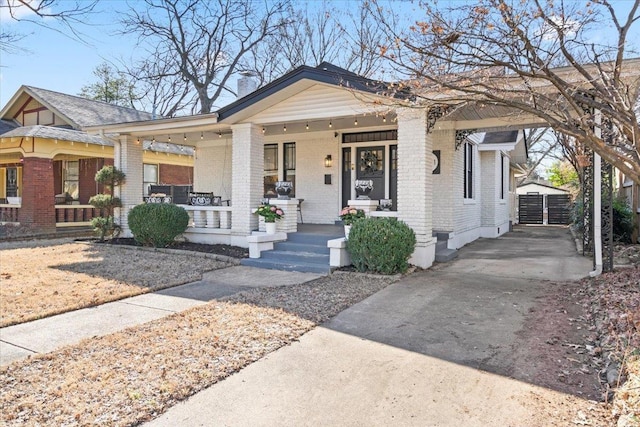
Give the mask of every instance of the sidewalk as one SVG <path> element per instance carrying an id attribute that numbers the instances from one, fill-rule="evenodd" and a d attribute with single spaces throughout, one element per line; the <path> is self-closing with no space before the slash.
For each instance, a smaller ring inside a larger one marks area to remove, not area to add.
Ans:
<path id="1" fill-rule="evenodd" d="M 291 285 L 312 280 L 321 276 L 316 274 L 268 270 L 242 266 L 236 266 L 205 273 L 201 281 L 165 289 L 157 292 L 132 297 L 90 308 L 83 309 L 0 329 L 0 367 L 37 353 L 46 353 L 67 345 L 73 344 L 87 338 L 109 334 L 126 328 L 160 318 L 204 304 L 212 300 L 228 296 L 248 289 L 266 286 L 266 284 Z"/>

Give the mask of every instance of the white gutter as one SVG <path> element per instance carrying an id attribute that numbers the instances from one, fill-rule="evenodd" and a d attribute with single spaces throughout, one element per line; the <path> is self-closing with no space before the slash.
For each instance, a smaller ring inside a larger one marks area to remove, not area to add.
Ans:
<path id="1" fill-rule="evenodd" d="M 589 273 L 590 278 L 598 276 L 602 273 L 603 266 L 602 255 L 602 215 L 601 200 L 602 196 L 601 167 L 601 157 L 596 153 L 594 153 L 593 178 L 593 230 L 595 265 L 595 269 Z M 595 132 L 596 136 L 601 138 L 601 129 L 599 126 L 601 118 L 599 111 L 596 111 L 595 119 L 596 121 L 596 125 Z"/>

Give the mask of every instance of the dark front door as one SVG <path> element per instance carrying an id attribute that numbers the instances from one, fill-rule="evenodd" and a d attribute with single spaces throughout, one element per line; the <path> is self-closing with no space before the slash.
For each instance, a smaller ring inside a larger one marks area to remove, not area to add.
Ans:
<path id="1" fill-rule="evenodd" d="M 369 195 L 372 200 L 377 200 L 385 198 L 385 161 L 384 156 L 385 148 L 382 146 L 378 147 L 361 147 L 357 148 L 356 163 L 356 180 L 373 180 L 373 189 Z"/>

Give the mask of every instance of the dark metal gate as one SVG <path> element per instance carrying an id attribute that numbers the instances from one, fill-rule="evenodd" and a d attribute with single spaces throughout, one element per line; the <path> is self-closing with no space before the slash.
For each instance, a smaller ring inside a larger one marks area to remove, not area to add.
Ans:
<path id="1" fill-rule="evenodd" d="M 543 212 L 544 196 L 535 194 L 518 195 L 519 217 L 519 224 L 543 224 Z"/>
<path id="2" fill-rule="evenodd" d="M 571 202 L 570 195 L 547 195 L 548 220 L 548 224 L 560 224 L 565 225 L 570 224 L 571 220 L 570 210 Z"/>

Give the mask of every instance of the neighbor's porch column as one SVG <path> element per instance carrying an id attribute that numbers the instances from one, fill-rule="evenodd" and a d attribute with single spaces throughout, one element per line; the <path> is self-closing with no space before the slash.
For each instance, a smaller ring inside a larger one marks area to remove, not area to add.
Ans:
<path id="1" fill-rule="evenodd" d="M 54 197 L 55 193 L 54 184 L 53 162 L 51 158 L 28 157 L 24 157 L 22 164 L 22 183 L 17 184 L 22 186 L 21 201 L 21 207 L 18 214 L 18 219 L 21 225 L 29 226 L 36 231 L 51 233 L 56 231 L 56 217 L 54 204 Z"/>
<path id="2" fill-rule="evenodd" d="M 251 210 L 257 208 L 263 195 L 263 183 L 264 153 L 263 138 L 261 127 L 249 123 L 232 126 L 232 188 L 231 192 L 232 214 L 232 245 L 234 240 L 246 247 L 246 236 L 250 235 L 252 230 L 258 229 L 258 218 Z"/>
<path id="3" fill-rule="evenodd" d="M 130 210 L 135 206 L 142 203 L 143 199 L 142 189 L 143 185 L 143 153 L 142 144 L 137 142 L 136 138 L 128 136 L 121 136 L 118 143 L 114 146 L 114 166 L 125 173 L 125 183 L 115 188 L 114 193 L 122 200 L 122 208 L 116 209 L 114 216 L 121 228 L 121 237 L 132 237 L 128 224 L 127 216 Z"/>
<path id="4" fill-rule="evenodd" d="M 432 179 L 433 160 L 432 155 L 433 135 L 427 132 L 427 121 L 426 110 L 418 109 L 404 108 L 397 111 L 398 123 L 398 219 L 408 224 L 415 232 L 417 241 L 415 250 L 409 262 L 424 269 L 431 266 L 435 259 L 435 246 L 436 240 L 432 235 L 432 202 L 433 198 Z"/>

